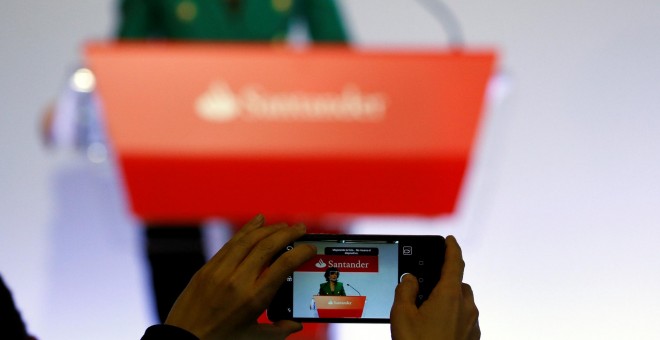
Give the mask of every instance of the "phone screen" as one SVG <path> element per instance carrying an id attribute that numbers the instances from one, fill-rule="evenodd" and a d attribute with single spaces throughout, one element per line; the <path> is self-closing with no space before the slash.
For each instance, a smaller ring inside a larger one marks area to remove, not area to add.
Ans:
<path id="1" fill-rule="evenodd" d="M 316 255 L 295 270 L 282 285 L 268 308 L 268 315 L 271 320 L 291 319 L 303 322 L 312 322 L 387 323 L 394 298 L 394 292 L 403 273 L 412 273 L 419 279 L 418 306 L 425 300 L 439 279 L 444 256 L 444 239 L 440 236 L 379 235 L 336 235 L 308 234 L 287 247 L 282 253 L 302 244 L 314 244 L 317 249 Z"/>
<path id="2" fill-rule="evenodd" d="M 392 305 L 399 274 L 398 242 L 384 243 L 349 241 L 336 242 L 330 241 L 304 241 L 293 244 L 306 243 L 314 244 L 317 248 L 317 255 L 294 272 L 293 277 L 293 318 L 358 318 L 389 319 L 389 313 Z"/>

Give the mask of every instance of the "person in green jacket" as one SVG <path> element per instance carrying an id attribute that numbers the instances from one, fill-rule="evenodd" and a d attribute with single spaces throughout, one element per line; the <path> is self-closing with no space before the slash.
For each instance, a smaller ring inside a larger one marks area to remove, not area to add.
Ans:
<path id="1" fill-rule="evenodd" d="M 346 296 L 346 294 L 342 283 L 338 281 L 339 273 L 340 275 L 338 268 L 334 267 L 331 267 L 326 270 L 324 275 L 326 282 L 321 284 L 318 295 L 327 296 Z"/>
<path id="2" fill-rule="evenodd" d="M 338 8 L 333 0 L 121 0 L 121 20 L 118 33 L 119 39 L 135 39 L 158 38 L 174 40 L 231 41 L 281 41 L 286 39 L 290 25 L 297 19 L 306 21 L 310 38 L 316 42 L 347 42 L 348 38 Z"/>
<path id="3" fill-rule="evenodd" d="M 119 40 L 215 41 L 236 42 L 285 42 L 292 24 L 304 22 L 311 41 L 318 43 L 347 43 L 349 39 L 338 7 L 334 0 L 120 0 L 120 17 L 117 35 Z M 181 291 L 185 288 L 193 274 L 206 263 L 201 233 L 201 221 L 189 223 L 171 223 L 166 221 L 158 223 L 147 223 L 145 230 L 148 256 L 156 305 L 160 319 L 164 322 L 172 305 Z"/>

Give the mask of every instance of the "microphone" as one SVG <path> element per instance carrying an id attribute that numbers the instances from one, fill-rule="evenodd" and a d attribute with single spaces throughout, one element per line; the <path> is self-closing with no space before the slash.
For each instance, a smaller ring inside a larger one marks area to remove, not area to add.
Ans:
<path id="1" fill-rule="evenodd" d="M 360 292 L 355 288 L 349 284 L 347 283 L 346 285 L 351 288 L 357 292 L 359 296 L 362 296 Z"/>
<path id="2" fill-rule="evenodd" d="M 447 4 L 440 0 L 416 0 L 420 5 L 424 6 L 427 11 L 436 19 L 443 28 L 447 35 L 449 45 L 453 47 L 461 47 L 464 42 L 463 33 L 458 20 Z"/>

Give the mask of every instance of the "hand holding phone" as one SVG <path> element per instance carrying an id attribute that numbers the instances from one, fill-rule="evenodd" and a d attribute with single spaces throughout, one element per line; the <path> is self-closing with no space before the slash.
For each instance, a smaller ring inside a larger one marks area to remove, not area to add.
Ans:
<path id="1" fill-rule="evenodd" d="M 300 324 L 286 320 L 273 324 L 258 324 L 257 319 L 268 305 L 279 286 L 294 269 L 312 257 L 316 251 L 313 246 L 305 245 L 288 252 L 271 262 L 272 258 L 279 250 L 305 234 L 305 226 L 300 224 L 291 226 L 281 223 L 265 227 L 263 216 L 259 215 L 241 229 L 237 234 L 196 273 L 176 301 L 164 324 L 184 329 L 201 339 L 215 338 L 228 339 L 282 338 L 303 328 Z"/>
<path id="2" fill-rule="evenodd" d="M 405 275 L 401 282 L 396 289 L 395 299 L 391 312 L 391 323 L 392 339 L 396 340 L 417 339 L 460 339 L 475 340 L 479 339 L 481 334 L 478 322 L 478 312 L 471 287 L 462 281 L 465 264 L 462 258 L 461 250 L 454 236 L 448 236 L 446 242 L 446 253 L 441 278 L 429 297 L 419 308 L 415 308 L 416 296 L 419 288 L 417 278 L 412 275 Z"/>
<path id="3" fill-rule="evenodd" d="M 445 250 L 445 240 L 441 237 L 349 235 L 322 235 L 301 237 L 306 232 L 303 225 L 289 226 L 281 224 L 265 227 L 263 216 L 259 215 L 238 232 L 194 277 L 175 303 L 164 325 L 154 325 L 147 330 L 143 339 L 156 339 L 168 334 L 174 335 L 186 331 L 200 338 L 282 338 L 301 329 L 302 325 L 289 319 L 307 320 L 294 317 L 293 303 L 294 269 L 307 264 L 325 268 L 322 276 L 326 281 L 301 295 L 313 298 L 306 303 L 309 310 L 325 309 L 340 314 L 330 318 L 314 317 L 315 322 L 389 322 L 389 315 L 384 316 L 382 311 L 389 311 L 391 306 L 392 335 L 393 339 L 479 339 L 478 311 L 469 285 L 462 283 L 464 265 L 460 249 L 454 237 L 448 237 Z M 377 285 L 366 284 L 364 288 L 353 275 L 372 275 L 384 286 L 392 285 L 392 264 L 396 264 L 396 274 L 413 273 L 402 277 L 393 297 L 393 286 L 382 296 L 394 300 L 390 306 L 384 306 L 378 295 L 373 305 L 380 306 L 381 312 L 366 309 L 373 304 L 369 296 Z M 256 319 L 270 301 L 268 316 L 277 321 L 273 324 L 257 324 Z M 331 257 L 316 258 L 320 253 L 313 242 L 321 242 Z M 344 315 L 362 310 L 362 317 Z M 394 253 L 397 261 L 391 261 Z"/>

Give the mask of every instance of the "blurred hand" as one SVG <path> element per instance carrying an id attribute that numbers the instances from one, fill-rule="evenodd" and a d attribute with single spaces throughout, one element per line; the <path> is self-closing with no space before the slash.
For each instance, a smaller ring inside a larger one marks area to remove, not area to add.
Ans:
<path id="1" fill-rule="evenodd" d="M 302 330 L 302 324 L 290 321 L 280 321 L 273 324 L 257 324 L 257 318 L 265 310 L 280 286 L 295 269 L 317 253 L 313 245 L 302 245 L 288 251 L 271 264 L 273 256 L 288 244 L 306 233 L 305 225 L 299 224 L 291 227 L 285 224 L 277 224 L 265 227 L 263 215 L 258 215 L 249 222 L 205 265 L 195 274 L 186 288 L 178 298 L 164 323 L 185 329 L 201 339 L 283 339 L 290 334 Z"/>
<path id="2" fill-rule="evenodd" d="M 454 236 L 448 236 L 446 240 L 446 252 L 440 280 L 427 300 L 417 309 L 415 302 L 418 290 L 417 278 L 410 274 L 405 275 L 395 291 L 395 298 L 391 312 L 391 324 L 392 338 L 396 340 L 415 339 L 458 340 L 467 340 L 480 339 L 481 334 L 478 323 L 478 310 L 475 304 L 472 290 L 469 285 L 462 282 L 465 264 L 462 258 L 461 250 Z"/>

